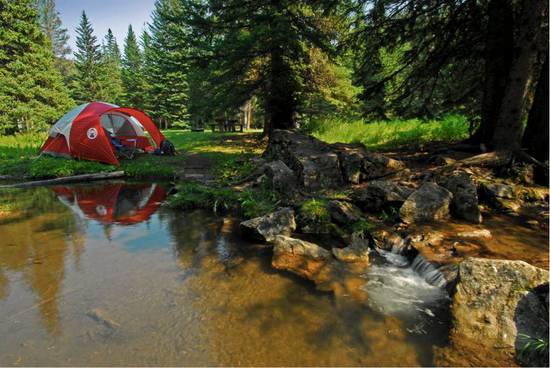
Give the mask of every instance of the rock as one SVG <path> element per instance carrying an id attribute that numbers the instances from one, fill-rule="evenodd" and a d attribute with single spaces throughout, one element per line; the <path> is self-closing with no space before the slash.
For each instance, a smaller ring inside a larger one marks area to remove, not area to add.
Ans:
<path id="1" fill-rule="evenodd" d="M 439 155 L 435 155 L 429 159 L 429 163 L 439 166 L 442 166 L 454 164 L 457 161 L 453 159 L 449 157 L 448 157 L 438 154 Z"/>
<path id="2" fill-rule="evenodd" d="M 353 199 L 365 210 L 372 210 L 374 211 L 379 210 L 389 205 L 401 205 L 413 191 L 412 189 L 399 185 L 389 180 L 383 181 L 376 180 L 369 182 L 367 186 L 354 192 Z"/>
<path id="3" fill-rule="evenodd" d="M 274 246 L 273 251 L 272 266 L 277 269 L 286 270 L 320 284 L 327 280 L 333 260 L 331 253 L 327 250 L 314 243 L 309 242 L 285 236 L 279 235 L 274 238 Z"/>
<path id="4" fill-rule="evenodd" d="M 514 188 L 510 185 L 499 183 L 481 183 L 480 187 L 484 195 L 490 198 L 489 199 L 499 198 L 514 199 Z"/>
<path id="5" fill-rule="evenodd" d="M 278 235 L 291 235 L 296 228 L 294 212 L 291 208 L 284 208 L 264 216 L 255 218 L 240 223 L 240 228 L 242 235 L 251 239 L 258 240 L 264 242 L 270 242 Z"/>
<path id="6" fill-rule="evenodd" d="M 283 192 L 291 190 L 295 187 L 297 183 L 297 179 L 294 173 L 284 162 L 280 160 L 275 161 L 271 162 L 264 165 L 264 169 L 265 173 L 269 180 L 273 188 L 278 191 Z"/>
<path id="7" fill-rule="evenodd" d="M 290 130 L 274 130 L 271 137 L 267 148 L 264 153 L 264 157 L 274 160 L 281 160 L 291 169 L 295 172 L 298 178 L 299 184 L 308 190 L 313 190 L 323 188 L 337 187 L 343 182 L 337 154 L 332 151 L 329 145 L 315 138 L 299 132 Z"/>
<path id="8" fill-rule="evenodd" d="M 403 163 L 380 154 L 367 152 L 363 145 L 357 144 L 345 144 L 339 143 L 330 145 L 315 138 L 299 132 L 290 130 L 274 130 L 263 157 L 273 160 L 281 160 L 297 175 L 299 184 L 309 190 L 339 187 L 344 182 L 356 184 L 363 180 L 368 180 L 384 176 L 406 168 Z"/>
<path id="9" fill-rule="evenodd" d="M 478 229 L 480 230 L 475 230 L 464 232 L 460 232 L 456 234 L 457 237 L 462 238 L 484 239 L 489 239 L 493 237 L 490 231 L 486 229 Z"/>
<path id="10" fill-rule="evenodd" d="M 482 219 L 481 213 L 479 208 L 479 204 L 476 185 L 471 178 L 466 172 L 457 170 L 451 174 L 451 175 L 443 185 L 447 189 L 453 194 L 453 198 L 451 202 L 451 212 L 458 217 L 477 224 L 481 223 Z"/>
<path id="11" fill-rule="evenodd" d="M 90 310 L 85 314 L 89 317 L 98 323 L 112 330 L 114 330 L 120 327 L 120 324 L 119 324 L 108 316 L 106 312 L 101 309 L 97 308 L 95 308 Z"/>
<path id="12" fill-rule="evenodd" d="M 361 217 L 361 211 L 354 205 L 350 203 L 336 200 L 333 200 L 328 203 L 328 210 L 330 214 L 331 219 L 335 222 L 339 224 L 349 224 L 358 221 Z"/>
<path id="13" fill-rule="evenodd" d="M 426 222 L 443 219 L 449 215 L 449 205 L 452 199 L 452 193 L 446 189 L 432 182 L 426 182 L 417 190 L 410 195 L 401 207 L 399 212 L 402 220 L 407 223 L 414 222 Z"/>
<path id="14" fill-rule="evenodd" d="M 332 252 L 335 257 L 339 260 L 343 262 L 350 263 L 358 263 L 362 264 L 367 265 L 369 261 L 369 244 L 368 240 L 355 235 L 353 235 L 351 244 L 346 247 L 342 248 L 332 248 Z"/>
<path id="15" fill-rule="evenodd" d="M 471 258 L 464 261 L 459 265 L 458 278 L 452 304 L 453 327 L 451 331 L 451 341 L 459 347 L 462 354 L 471 355 L 464 348 L 476 349 L 470 353 L 475 355 L 481 360 L 474 365 L 508 365 L 523 347 L 525 342 L 521 338 L 522 334 L 537 338 L 548 338 L 548 308 L 533 290 L 537 287 L 548 283 L 549 275 L 548 271 L 532 266 L 522 261 L 495 260 L 476 258 Z"/>
<path id="16" fill-rule="evenodd" d="M 377 248 L 387 251 L 391 251 L 397 253 L 401 253 L 407 250 L 409 246 L 410 240 L 409 238 L 405 239 L 395 232 L 382 229 L 374 230 L 370 232 L 373 239 Z"/>

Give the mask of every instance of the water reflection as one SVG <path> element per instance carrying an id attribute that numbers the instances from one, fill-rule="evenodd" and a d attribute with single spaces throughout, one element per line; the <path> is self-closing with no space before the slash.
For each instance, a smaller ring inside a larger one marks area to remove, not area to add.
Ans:
<path id="1" fill-rule="evenodd" d="M 78 269 L 87 239 L 90 233 L 99 232 L 97 226 L 90 226 L 89 220 L 97 220 L 104 228 L 106 234 L 111 224 L 130 225 L 148 220 L 158 208 L 165 195 L 165 190 L 157 184 L 138 184 L 116 183 L 96 186 L 63 186 L 39 188 L 29 191 L 7 191 L 0 194 L 0 203 L 10 206 L 10 211 L 3 212 L 0 218 L 0 295 L 0 300 L 7 298 L 10 293 L 10 284 L 25 284 L 38 299 L 30 308 L 39 310 L 44 324 L 49 333 L 56 335 L 60 333 L 58 303 L 67 266 L 66 262 L 72 260 L 74 269 Z M 9 318 L 14 321 L 22 311 L 13 313 Z M 139 249 L 139 243 L 133 246 Z"/>

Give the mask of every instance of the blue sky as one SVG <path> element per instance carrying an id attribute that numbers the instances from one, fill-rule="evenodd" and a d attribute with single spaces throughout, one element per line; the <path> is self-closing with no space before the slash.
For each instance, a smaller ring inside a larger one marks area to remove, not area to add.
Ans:
<path id="1" fill-rule="evenodd" d="M 131 24 L 138 36 L 140 35 L 145 23 L 150 21 L 150 16 L 153 10 L 155 0 L 56 0 L 56 7 L 60 14 L 64 27 L 68 29 L 70 36 L 69 44 L 74 53 L 75 47 L 76 32 L 75 30 L 78 25 L 81 13 L 84 10 L 91 22 L 96 36 L 100 43 L 109 28 L 111 28 L 122 51 L 123 44 L 127 31 L 128 25 Z"/>

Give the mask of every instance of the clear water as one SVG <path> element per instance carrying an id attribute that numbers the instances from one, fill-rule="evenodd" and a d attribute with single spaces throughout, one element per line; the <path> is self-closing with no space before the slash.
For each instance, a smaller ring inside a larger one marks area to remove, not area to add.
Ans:
<path id="1" fill-rule="evenodd" d="M 222 365 L 409 366 L 433 364 L 433 346 L 445 344 L 448 331 L 446 300 L 441 290 L 428 284 L 397 258 L 393 260 L 377 259 L 362 276 L 365 298 L 360 299 L 316 291 L 314 285 L 295 276 L 270 268 L 271 251 L 239 240 L 234 218 L 217 216 L 207 211 L 176 212 L 159 205 L 164 196 L 161 185 L 113 183 L 1 192 L 0 197 L 0 366 L 23 365 Z"/>

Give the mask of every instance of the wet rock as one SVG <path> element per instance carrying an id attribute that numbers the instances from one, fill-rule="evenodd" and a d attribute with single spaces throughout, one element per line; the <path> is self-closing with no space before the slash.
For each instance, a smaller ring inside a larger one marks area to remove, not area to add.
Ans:
<path id="1" fill-rule="evenodd" d="M 328 203 L 328 210 L 330 214 L 331 219 L 335 222 L 339 224 L 349 224 L 358 221 L 361 217 L 361 212 L 356 206 L 351 203 L 333 200 Z"/>
<path id="2" fill-rule="evenodd" d="M 523 347 L 525 342 L 521 338 L 522 334 L 537 338 L 548 338 L 548 310 L 546 304 L 535 294 L 534 289 L 548 283 L 549 272 L 521 261 L 495 260 L 476 258 L 469 258 L 459 265 L 458 277 L 452 305 L 453 328 L 451 332 L 451 341 L 462 354 L 477 356 L 481 360 L 474 365 L 508 365 Z"/>
<path id="3" fill-rule="evenodd" d="M 457 170 L 451 174 L 451 175 L 443 185 L 447 189 L 453 194 L 453 198 L 451 202 L 451 211 L 455 216 L 477 224 L 482 222 L 482 218 L 481 213 L 479 208 L 479 204 L 476 185 L 470 176 L 466 172 Z"/>
<path id="4" fill-rule="evenodd" d="M 273 241 L 274 245 L 273 251 L 272 266 L 277 269 L 286 270 L 320 284 L 327 279 L 333 259 L 330 252 L 316 244 L 309 242 L 285 236 L 280 235 L 275 237 Z"/>
<path id="5" fill-rule="evenodd" d="M 414 222 L 427 222 L 444 219 L 449 215 L 449 206 L 452 199 L 452 193 L 446 189 L 432 182 L 426 182 L 417 190 L 410 195 L 401 207 L 399 212 L 402 220 L 407 223 Z"/>
<path id="6" fill-rule="evenodd" d="M 270 214 L 245 221 L 240 223 L 240 228 L 242 235 L 251 239 L 266 242 L 270 242 L 278 235 L 291 235 L 296 228 L 296 224 L 294 215 L 294 211 L 290 208 L 284 208 Z"/>
<path id="7" fill-rule="evenodd" d="M 379 210 L 389 205 L 401 205 L 414 190 L 400 185 L 388 180 L 386 181 L 375 180 L 368 183 L 366 187 L 355 191 L 352 198 L 365 210 Z"/>
<path id="8" fill-rule="evenodd" d="M 296 186 L 297 182 L 296 176 L 292 170 L 281 160 L 277 160 L 272 162 L 271 162 L 264 165 L 264 170 L 266 175 L 269 179 L 269 181 L 274 189 L 283 192 L 292 190 Z"/>
<path id="9" fill-rule="evenodd" d="M 457 233 L 456 236 L 460 238 L 481 239 L 488 239 L 492 238 L 492 235 L 490 231 L 486 229 L 477 229 L 479 230 L 474 230 L 470 231 L 462 232 Z"/>
<path id="10" fill-rule="evenodd" d="M 353 235 L 351 244 L 343 248 L 332 248 L 332 252 L 336 259 L 342 262 L 360 264 L 367 265 L 369 261 L 369 243 L 367 239 L 364 239 L 356 235 Z"/>
<path id="11" fill-rule="evenodd" d="M 377 248 L 387 251 L 391 251 L 397 253 L 401 253 L 405 251 L 408 247 L 409 243 L 408 239 L 406 240 L 398 234 L 392 231 L 381 229 L 370 231 L 370 233 L 373 239 Z"/>

